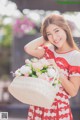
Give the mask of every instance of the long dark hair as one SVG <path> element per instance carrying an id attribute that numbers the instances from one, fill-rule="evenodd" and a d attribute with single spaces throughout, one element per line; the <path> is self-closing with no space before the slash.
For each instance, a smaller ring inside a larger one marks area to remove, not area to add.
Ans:
<path id="1" fill-rule="evenodd" d="M 45 18 L 42 23 L 41 28 L 41 32 L 44 38 L 44 39 L 48 41 L 47 34 L 46 33 L 46 29 L 50 24 L 54 24 L 62 28 L 66 33 L 67 37 L 67 41 L 70 47 L 74 49 L 77 49 L 78 51 L 78 48 L 75 42 L 74 41 L 71 31 L 70 26 L 69 28 L 68 22 L 64 19 L 65 18 L 61 15 L 52 14 L 46 17 Z"/>

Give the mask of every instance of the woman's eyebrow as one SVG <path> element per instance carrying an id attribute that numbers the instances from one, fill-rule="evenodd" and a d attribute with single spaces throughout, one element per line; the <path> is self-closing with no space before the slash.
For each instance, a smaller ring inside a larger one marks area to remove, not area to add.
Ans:
<path id="1" fill-rule="evenodd" d="M 54 28 L 53 31 L 57 30 L 58 29 L 60 28 Z"/>
<path id="2" fill-rule="evenodd" d="M 55 31 L 60 28 L 54 28 L 53 31 Z M 47 32 L 47 34 L 51 32 L 47 31 L 46 34 Z"/>
<path id="3" fill-rule="evenodd" d="M 46 32 L 48 34 L 51 32 Z"/>

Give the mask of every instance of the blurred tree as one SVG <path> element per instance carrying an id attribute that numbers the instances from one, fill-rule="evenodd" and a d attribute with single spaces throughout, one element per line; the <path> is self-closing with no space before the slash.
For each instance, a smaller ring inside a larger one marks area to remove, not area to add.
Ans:
<path id="1" fill-rule="evenodd" d="M 12 38 L 12 29 L 11 25 L 2 25 L 0 29 L 2 29 L 3 32 L 1 36 L 2 36 L 0 42 L 0 46 L 6 47 L 10 47 L 11 46 Z"/>
<path id="2" fill-rule="evenodd" d="M 10 74 L 10 70 L 11 62 L 9 61 L 11 61 L 10 57 L 11 59 L 11 53 L 10 48 L 4 47 L 0 47 L 0 75 L 6 74 Z"/>
<path id="3" fill-rule="evenodd" d="M 11 50 L 12 36 L 12 28 L 11 24 L 5 24 L 7 25 L 3 24 L 3 20 L 5 18 L 3 18 L 1 19 L 0 20 L 0 76 L 5 75 L 3 74 L 8 74 L 9 75 L 10 74 L 10 70 L 11 62 L 10 63 L 11 59 L 10 60 L 11 57 Z"/>

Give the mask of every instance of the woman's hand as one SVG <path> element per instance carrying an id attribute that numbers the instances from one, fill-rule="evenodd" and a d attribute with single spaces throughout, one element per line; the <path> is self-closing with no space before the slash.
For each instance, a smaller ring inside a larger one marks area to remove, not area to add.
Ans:
<path id="1" fill-rule="evenodd" d="M 68 78 L 67 77 L 66 75 L 62 73 L 61 69 L 59 69 L 59 81 L 62 83 L 63 80 Z"/>
<path id="2" fill-rule="evenodd" d="M 45 49 L 41 47 L 40 46 L 46 43 L 46 42 L 43 37 L 39 37 L 41 38 L 38 38 L 34 40 L 33 40 L 24 46 L 24 48 L 25 52 L 33 56 L 38 58 L 42 58 L 43 57 L 45 53 Z"/>
<path id="3" fill-rule="evenodd" d="M 48 59 L 48 62 L 58 69 L 59 71 L 60 69 L 57 65 L 54 59 Z"/>
<path id="4" fill-rule="evenodd" d="M 78 76 L 72 76 L 69 78 L 64 74 L 63 74 L 61 70 L 59 74 L 60 74 L 59 80 L 66 91 L 69 95 L 73 97 L 77 95 L 79 88 L 80 81 L 80 77 Z"/>

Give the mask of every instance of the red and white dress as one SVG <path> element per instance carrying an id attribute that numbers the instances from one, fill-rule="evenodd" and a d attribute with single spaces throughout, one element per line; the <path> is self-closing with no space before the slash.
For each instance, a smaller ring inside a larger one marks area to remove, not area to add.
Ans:
<path id="1" fill-rule="evenodd" d="M 61 85 L 59 92 L 58 91 L 57 96 L 50 109 L 48 109 L 40 107 L 34 106 L 30 106 L 28 114 L 28 116 L 27 120 L 73 120 L 73 119 L 69 103 L 69 99 L 71 96 L 66 92 L 62 86 Z M 46 52 L 45 56 L 47 60 L 48 59 L 54 59 L 56 63 L 58 66 L 67 77 L 68 78 L 70 78 L 72 76 L 80 76 L 80 52 L 76 50 L 70 51 L 65 53 L 61 53 L 61 54 L 55 52 L 53 48 L 53 46 L 48 46 L 50 47 L 44 47 Z"/>

